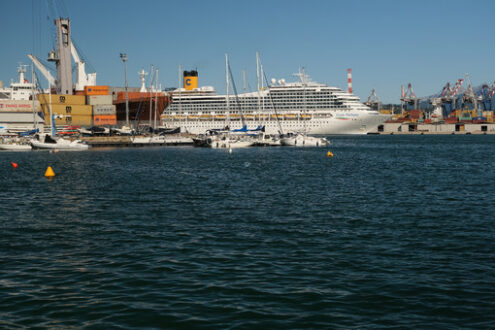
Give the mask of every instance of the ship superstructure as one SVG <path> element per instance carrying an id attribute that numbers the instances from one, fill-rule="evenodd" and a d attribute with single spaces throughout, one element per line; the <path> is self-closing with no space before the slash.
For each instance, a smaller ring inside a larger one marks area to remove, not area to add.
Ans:
<path id="1" fill-rule="evenodd" d="M 306 75 L 299 72 L 300 81 L 287 83 L 283 79 L 276 81 L 272 78 L 272 84 L 255 92 L 244 93 L 237 95 L 218 95 L 212 87 L 179 88 L 172 93 L 171 102 L 162 115 L 162 121 L 165 126 L 172 127 L 181 127 L 181 130 L 196 134 L 205 133 L 206 130 L 223 128 L 227 126 L 232 129 L 240 128 L 246 124 L 249 130 L 264 125 L 266 133 L 273 133 L 293 131 L 300 131 L 316 135 L 339 134 L 366 134 L 388 119 L 389 115 L 382 115 L 361 103 L 358 97 L 339 88 L 310 81 Z M 188 80 L 185 76 L 184 83 Z"/>

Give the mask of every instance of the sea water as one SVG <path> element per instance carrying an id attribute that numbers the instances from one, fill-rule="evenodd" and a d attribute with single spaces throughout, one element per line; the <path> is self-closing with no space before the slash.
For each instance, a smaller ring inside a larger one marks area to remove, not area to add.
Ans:
<path id="1" fill-rule="evenodd" d="M 13 327 L 232 328 L 356 328 L 381 327 L 440 328 L 495 328 L 495 136 L 334 136 L 329 148 L 298 148 L 284 147 L 237 149 L 232 152 L 186 147 L 111 149 L 95 149 L 85 152 L 0 152 L 0 328 Z M 49 165 L 57 175 L 49 181 L 43 175 Z M 335 157 L 326 157 L 329 149 Z M 14 170 L 12 161 L 20 165 Z"/>

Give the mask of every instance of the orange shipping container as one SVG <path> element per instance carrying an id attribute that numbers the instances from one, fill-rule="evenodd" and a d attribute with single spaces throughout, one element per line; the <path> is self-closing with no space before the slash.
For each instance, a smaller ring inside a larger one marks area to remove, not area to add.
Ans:
<path id="1" fill-rule="evenodd" d="M 117 123 L 117 119 L 116 115 L 97 115 L 93 117 L 93 121 L 95 126 L 110 125 L 116 125 Z"/>
<path id="2" fill-rule="evenodd" d="M 109 87 L 107 86 L 85 86 L 84 91 L 85 95 L 109 95 Z"/>

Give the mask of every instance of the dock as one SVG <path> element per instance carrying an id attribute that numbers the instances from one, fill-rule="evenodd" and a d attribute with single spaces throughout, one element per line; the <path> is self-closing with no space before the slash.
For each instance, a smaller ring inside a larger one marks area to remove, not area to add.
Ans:
<path id="1" fill-rule="evenodd" d="M 371 131 L 367 134 L 374 135 L 443 135 L 495 135 L 495 123 L 467 123 L 459 122 L 450 124 L 442 123 L 426 123 L 428 124 L 413 122 L 403 122 L 401 123 L 385 123 L 377 127 L 377 129 Z"/>
<path id="2" fill-rule="evenodd" d="M 80 140 L 84 141 L 93 148 L 98 147 L 132 147 L 155 146 L 168 146 L 193 145 L 192 135 L 188 134 L 180 134 L 178 135 L 173 135 L 161 137 L 139 136 L 103 136 L 81 137 Z"/>

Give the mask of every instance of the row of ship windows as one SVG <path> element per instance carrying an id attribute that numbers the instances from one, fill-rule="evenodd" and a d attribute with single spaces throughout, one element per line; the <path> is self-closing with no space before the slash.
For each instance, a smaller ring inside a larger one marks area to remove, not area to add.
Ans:
<path id="1" fill-rule="evenodd" d="M 290 97 L 290 100 L 297 100 L 301 101 L 308 100 L 306 101 L 317 100 L 335 100 L 341 98 L 334 96 L 314 95 L 316 96 L 307 95 L 306 97 L 302 96 L 296 96 Z M 279 96 L 274 96 L 272 97 L 263 97 L 259 99 L 257 98 L 241 98 L 239 103 L 251 103 L 266 102 L 270 102 L 273 100 L 287 100 L 287 97 Z M 173 102 L 178 103 L 186 104 L 190 102 L 199 102 L 199 101 L 211 103 L 226 103 L 225 98 L 215 99 L 201 99 L 193 98 L 195 99 L 183 98 L 181 99 L 174 99 Z M 234 97 L 231 97 L 230 100 L 231 103 L 235 103 L 236 101 Z"/>
<path id="2" fill-rule="evenodd" d="M 302 126 L 311 127 L 318 127 L 322 125 L 320 124 L 327 123 L 328 123 L 328 121 L 320 121 L 317 123 L 306 123 Z M 205 127 L 207 128 L 211 126 L 211 123 L 196 122 L 191 126 L 198 127 Z M 291 127 L 301 127 L 301 124 L 292 124 L 282 123 L 282 127 L 286 127 L 284 128 Z"/>
<path id="3" fill-rule="evenodd" d="M 288 106 L 289 105 L 277 107 L 276 106 L 275 110 L 283 112 L 298 110 L 304 110 L 327 109 L 342 110 L 349 109 L 349 106 L 325 105 L 314 106 L 312 107 L 306 106 L 308 107 L 292 106 L 294 105 Z M 197 112 L 201 111 L 206 112 L 219 111 L 219 107 L 195 106 L 193 107 L 188 107 L 176 108 L 170 107 L 164 112 L 185 112 L 189 111 L 193 112 Z M 245 112 L 258 112 L 260 108 L 256 107 L 244 108 L 243 106 L 242 111 Z M 266 107 L 261 110 L 261 112 L 273 111 L 272 107 Z M 235 111 L 238 112 L 238 111 L 231 108 L 231 112 Z"/>

